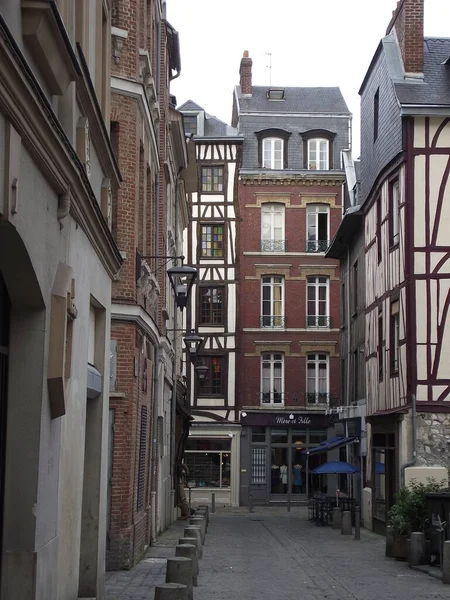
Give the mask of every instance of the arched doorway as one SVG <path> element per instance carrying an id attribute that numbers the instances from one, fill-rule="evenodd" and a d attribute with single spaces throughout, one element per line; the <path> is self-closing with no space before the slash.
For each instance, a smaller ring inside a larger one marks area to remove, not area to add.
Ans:
<path id="1" fill-rule="evenodd" d="M 6 423 L 7 394 L 8 372 L 9 331 L 10 323 L 10 302 L 9 297 L 1 271 L 0 272 L 0 544 L 3 538 L 4 491 L 5 473 Z"/>

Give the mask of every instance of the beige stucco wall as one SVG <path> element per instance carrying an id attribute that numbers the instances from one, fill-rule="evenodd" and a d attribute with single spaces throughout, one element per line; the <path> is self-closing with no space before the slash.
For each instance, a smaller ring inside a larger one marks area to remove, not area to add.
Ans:
<path id="1" fill-rule="evenodd" d="M 21 150 L 18 212 L 14 221 L 15 230 L 8 224 L 0 229 L 0 237 L 8 235 L 21 239 L 35 273 L 37 282 L 36 291 L 29 282 L 30 298 L 41 293 L 45 306 L 41 312 L 16 304 L 12 286 L 9 291 L 12 297 L 6 474 L 5 487 L 5 524 L 2 583 L 2 598 L 35 598 L 41 600 L 62 600 L 78 597 L 81 530 L 93 541 L 89 546 L 91 575 L 99 599 L 104 597 L 104 560 L 106 524 L 107 420 L 108 403 L 107 386 L 109 378 L 109 331 L 111 280 L 83 231 L 70 215 L 59 223 L 57 216 L 58 198 L 23 143 Z M 72 267 L 75 281 L 75 303 L 78 313 L 73 326 L 72 372 L 67 387 L 67 413 L 59 418 L 51 419 L 47 389 L 47 370 L 52 288 L 59 261 Z M 97 325 L 99 368 L 103 373 L 104 396 L 88 402 L 97 403 L 91 416 L 93 447 L 90 451 L 89 480 L 84 483 L 95 519 L 82 530 L 82 509 L 86 414 L 87 355 L 89 333 L 89 305 L 96 301 L 99 317 Z M 0 261 L 1 270 L 4 261 L 8 261 L 10 271 L 20 277 L 23 267 L 17 254 L 13 252 Z"/>

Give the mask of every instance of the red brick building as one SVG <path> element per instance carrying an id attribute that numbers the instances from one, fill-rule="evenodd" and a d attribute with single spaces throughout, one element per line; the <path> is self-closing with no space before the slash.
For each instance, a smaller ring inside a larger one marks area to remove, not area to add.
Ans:
<path id="1" fill-rule="evenodd" d="M 254 501 L 286 501 L 289 495 L 298 500 L 318 483 L 308 472 L 312 467 L 326 459 L 326 454 L 306 459 L 306 451 L 334 435 L 332 408 L 338 404 L 340 395 L 339 314 L 340 285 L 338 261 L 324 258 L 324 254 L 341 220 L 344 173 L 341 163 L 341 151 L 348 148 L 351 117 L 339 88 L 296 88 L 252 86 L 252 60 L 244 53 L 240 68 L 240 85 L 235 88 L 232 123 L 244 137 L 242 163 L 239 175 L 239 224 L 237 245 L 239 249 L 239 374 L 238 395 L 241 411 L 241 503 L 246 504 L 250 491 Z"/>
<path id="2" fill-rule="evenodd" d="M 167 257 L 182 255 L 182 233 L 188 222 L 186 191 L 188 156 L 181 115 L 173 108 L 169 81 L 180 72 L 178 35 L 166 19 L 159 0 L 114 0 L 112 16 L 112 70 L 111 125 L 113 142 L 123 179 L 121 187 L 113 202 L 113 233 L 125 263 L 113 285 L 110 400 L 110 432 L 107 569 L 130 568 L 141 558 L 147 545 L 176 518 L 176 456 L 180 454 L 178 446 L 186 436 L 189 422 L 188 403 L 181 377 L 181 340 L 177 331 L 181 326 L 181 313 L 176 307 L 166 271 L 174 262 Z"/>

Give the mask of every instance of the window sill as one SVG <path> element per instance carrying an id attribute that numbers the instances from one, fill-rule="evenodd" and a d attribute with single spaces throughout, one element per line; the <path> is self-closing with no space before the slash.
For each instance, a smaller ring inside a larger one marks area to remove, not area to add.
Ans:
<path id="1" fill-rule="evenodd" d="M 399 377 L 399 371 L 398 369 L 394 371 L 391 371 L 390 374 L 390 378 L 395 378 Z"/>

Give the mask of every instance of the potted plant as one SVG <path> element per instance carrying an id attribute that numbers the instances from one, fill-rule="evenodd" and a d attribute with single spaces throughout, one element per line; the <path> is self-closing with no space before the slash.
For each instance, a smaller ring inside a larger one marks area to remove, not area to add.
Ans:
<path id="1" fill-rule="evenodd" d="M 428 516 L 427 512 L 426 493 L 439 491 L 443 487 L 444 482 L 439 483 L 433 478 L 427 478 L 427 484 L 412 480 L 407 487 L 402 487 L 396 496 L 396 502 L 390 509 L 388 513 L 388 524 L 391 528 L 393 539 L 393 543 L 391 553 L 397 560 L 406 560 L 408 556 L 408 538 L 412 532 L 416 532 L 425 533 L 425 529 Z"/>

